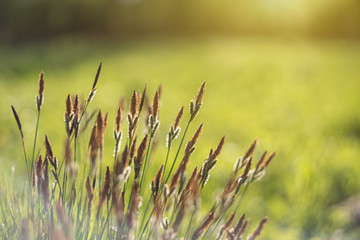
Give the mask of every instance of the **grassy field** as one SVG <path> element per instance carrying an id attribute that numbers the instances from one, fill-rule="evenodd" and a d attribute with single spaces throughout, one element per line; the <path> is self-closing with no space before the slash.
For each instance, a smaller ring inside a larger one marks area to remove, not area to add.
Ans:
<path id="1" fill-rule="evenodd" d="M 67 93 L 78 93 L 84 98 L 88 96 L 99 61 L 104 63 L 96 97 L 90 106 L 90 110 L 101 108 L 103 112 L 109 112 L 109 127 L 105 135 L 106 140 L 104 161 L 111 162 L 113 149 L 112 131 L 116 110 L 120 97 L 124 96 L 129 99 L 133 89 L 141 90 L 147 81 L 151 96 L 159 85 L 163 84 L 162 107 L 160 113 L 161 124 L 158 149 L 150 164 L 160 165 L 165 157 L 165 136 L 180 107 L 188 104 L 203 81 L 207 82 L 203 108 L 189 132 L 194 132 L 200 123 L 204 122 L 204 130 L 191 161 L 191 167 L 201 164 L 206 157 L 210 148 L 214 148 L 222 136 L 226 135 L 227 141 L 218 163 L 211 175 L 203 204 L 217 195 L 216 188 L 224 183 L 227 168 L 232 168 L 237 157 L 242 155 L 254 138 L 259 138 L 259 148 L 254 155 L 259 156 L 263 150 L 277 150 L 277 155 L 262 181 L 253 185 L 246 194 L 240 210 L 252 218 L 253 229 L 262 216 L 269 216 L 270 221 L 264 232 L 263 239 L 315 239 L 344 234 L 350 239 L 359 237 L 358 233 L 352 229 L 351 214 L 339 204 L 349 197 L 358 193 L 360 188 L 360 43 L 352 41 L 293 40 L 250 38 L 214 38 L 193 39 L 151 38 L 140 40 L 109 41 L 77 39 L 65 39 L 42 43 L 18 46 L 0 46 L 0 94 L 2 98 L 0 105 L 0 177 L 6 182 L 11 180 L 11 167 L 15 167 L 15 174 L 25 176 L 25 169 L 17 127 L 12 115 L 10 105 L 14 105 L 22 120 L 29 151 L 33 140 L 36 115 L 34 98 L 37 93 L 37 82 L 39 71 L 44 70 L 46 83 L 45 98 L 40 125 L 39 139 L 41 143 L 45 132 L 51 140 L 56 154 L 61 156 L 65 137 L 63 118 Z M 80 139 L 81 151 L 86 151 L 89 137 L 89 131 Z"/>

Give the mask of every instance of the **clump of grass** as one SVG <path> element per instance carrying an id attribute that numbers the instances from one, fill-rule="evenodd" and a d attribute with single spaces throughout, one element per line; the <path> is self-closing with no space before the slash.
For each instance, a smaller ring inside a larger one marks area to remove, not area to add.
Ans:
<path id="1" fill-rule="evenodd" d="M 113 133 L 115 141 L 113 164 L 103 167 L 104 137 L 108 123 L 108 112 L 104 115 L 100 109 L 93 125 L 86 155 L 78 159 L 77 146 L 92 117 L 84 120 L 85 113 L 96 92 L 102 64 L 100 63 L 88 98 L 82 103 L 78 96 L 67 95 L 66 99 L 64 119 L 65 123 L 65 143 L 64 154 L 59 160 L 55 155 L 48 136 L 44 137 L 45 152 L 35 158 L 34 153 L 39 123 L 40 110 L 44 102 L 44 73 L 40 73 L 39 94 L 36 98 L 36 108 L 38 112 L 35 137 L 33 144 L 33 159 L 29 170 L 21 122 L 16 110 L 11 107 L 20 132 L 27 173 L 28 191 L 20 196 L 9 188 L 0 187 L 1 215 L 2 224 L 0 233 L 3 239 L 19 238 L 24 239 L 161 239 L 244 239 L 249 221 L 243 214 L 237 212 L 241 200 L 251 183 L 262 178 L 275 153 L 263 153 L 255 166 L 253 157 L 258 141 L 253 142 L 243 156 L 235 161 L 234 169 L 229 171 L 228 180 L 211 209 L 201 209 L 201 192 L 206 190 L 206 184 L 209 180 L 211 171 L 216 165 L 225 142 L 225 136 L 221 137 L 215 148 L 210 150 L 202 165 L 188 170 L 189 161 L 203 130 L 202 123 L 183 146 L 189 126 L 197 116 L 202 106 L 206 85 L 204 81 L 194 99 L 190 101 L 188 120 L 176 152 L 170 150 L 181 131 L 181 121 L 185 114 L 184 107 L 181 107 L 164 140 L 167 150 L 166 158 L 150 181 L 145 175 L 151 171 L 149 161 L 153 152 L 152 143 L 157 137 L 156 133 L 160 126 L 159 114 L 161 97 L 161 87 L 157 90 L 149 107 L 148 114 L 145 118 L 147 133 L 142 134 L 137 132 L 143 108 L 146 103 L 147 84 L 142 92 L 133 91 L 129 104 L 129 111 L 127 115 L 128 129 L 124 131 L 123 116 L 125 109 L 125 100 L 121 101 L 116 113 Z M 264 217 L 259 225 L 247 238 L 253 240 L 259 236 L 268 218 Z M 121 139 L 126 137 L 126 143 L 121 150 Z M 139 146 L 136 139 L 141 139 Z M 207 212 L 204 217 L 200 212 Z M 180 163 L 176 160 L 182 156 Z M 146 191 L 149 185 L 151 191 Z M 127 136 L 122 135 L 127 131 Z"/>

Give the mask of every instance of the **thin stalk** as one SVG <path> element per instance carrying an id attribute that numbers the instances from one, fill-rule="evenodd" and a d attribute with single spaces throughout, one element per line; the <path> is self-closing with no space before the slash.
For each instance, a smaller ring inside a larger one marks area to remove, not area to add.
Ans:
<path id="1" fill-rule="evenodd" d="M 37 116 L 36 126 L 35 131 L 34 142 L 33 146 L 32 161 L 32 165 L 31 165 L 33 168 L 34 159 L 35 155 L 35 151 L 37 138 L 38 129 L 40 117 L 40 111 L 39 109 Z"/>
<path id="2" fill-rule="evenodd" d="M 100 240 L 101 240 L 106 227 L 107 223 L 108 222 L 111 211 L 112 211 L 113 203 L 112 203 L 109 212 L 108 210 L 108 214 L 104 225 L 101 232 L 100 236 Z"/>
<path id="3" fill-rule="evenodd" d="M 174 218 L 175 214 L 177 210 L 177 198 L 175 198 L 174 203 L 173 210 L 170 218 L 169 225 L 171 225 Z"/>
<path id="4" fill-rule="evenodd" d="M 169 148 L 168 148 L 165 162 L 164 167 L 163 173 L 165 174 L 166 169 L 169 156 L 171 145 L 171 140 L 169 143 Z M 161 188 L 162 190 L 162 186 L 164 185 L 164 178 L 162 178 L 161 183 Z"/>
<path id="5" fill-rule="evenodd" d="M 139 228 L 140 232 L 143 226 L 146 215 L 150 204 L 151 200 L 153 196 L 154 195 L 151 195 L 147 203 L 143 217 L 140 225 L 140 230 Z"/>
<path id="6" fill-rule="evenodd" d="M 115 171 L 116 160 L 117 162 L 117 156 L 119 149 L 118 150 L 119 140 L 116 140 L 115 150 L 114 157 L 114 163 L 113 168 Z"/>
<path id="7" fill-rule="evenodd" d="M 231 207 L 228 207 L 216 222 L 216 226 L 215 227 L 209 236 L 210 239 L 212 235 L 215 231 L 220 222 L 225 215 L 228 210 Z M 236 207 L 236 209 L 238 209 L 240 205 L 242 199 L 249 185 L 250 184 L 246 184 L 245 187 L 244 191 L 241 194 L 239 198 L 238 203 Z M 205 237 L 207 233 L 210 228 L 210 226 L 205 233 L 204 237 L 203 238 L 203 239 L 207 239 Z"/>
<path id="8" fill-rule="evenodd" d="M 25 159 L 27 172 L 28 178 L 28 184 L 29 188 L 28 195 L 29 193 L 28 206 L 28 219 L 30 216 L 30 201 L 32 201 L 31 194 L 31 184 L 30 175 L 29 171 L 27 158 L 26 153 L 24 141 L 24 138 L 22 138 L 22 143 L 23 151 Z"/>
<path id="9" fill-rule="evenodd" d="M 141 196 L 142 189 L 143 188 L 141 188 L 145 173 L 146 173 L 145 170 L 146 172 L 146 167 L 148 160 L 150 150 L 151 146 L 152 139 L 150 136 L 148 145 L 147 150 L 147 151 L 144 163 L 144 166 L 142 170 L 141 178 L 139 188 L 140 186 L 140 194 Z"/>
<path id="10" fill-rule="evenodd" d="M 206 239 L 210 239 L 210 238 L 214 232 L 217 228 L 219 224 L 224 216 L 226 211 L 216 220 L 216 224 L 213 230 L 208 238 L 206 238 L 207 234 L 208 233 L 210 229 L 212 224 L 208 227 L 210 228 L 208 228 L 203 236 L 202 240 Z"/>
<path id="11" fill-rule="evenodd" d="M 146 230 L 152 215 L 154 211 L 154 207 L 148 218 L 145 225 L 143 230 L 139 238 L 139 240 L 141 240 L 143 235 L 144 235 L 144 234 Z"/>
<path id="12" fill-rule="evenodd" d="M 196 212 L 195 208 L 192 214 L 188 225 L 187 228 L 184 238 L 185 239 L 187 239 L 187 237 L 190 232 L 191 225 L 193 218 L 195 214 L 195 210 Z"/>
<path id="13" fill-rule="evenodd" d="M 173 162 L 168 175 L 166 179 L 165 184 L 166 184 L 169 179 L 169 178 L 174 167 L 182 145 L 187 132 L 190 124 L 191 123 L 190 119 L 188 122 L 182 138 L 180 143 L 179 147 L 175 156 L 175 158 Z"/>

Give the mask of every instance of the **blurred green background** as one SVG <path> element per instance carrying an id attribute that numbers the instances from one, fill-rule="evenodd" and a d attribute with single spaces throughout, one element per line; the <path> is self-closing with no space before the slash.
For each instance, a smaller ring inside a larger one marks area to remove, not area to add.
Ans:
<path id="1" fill-rule="evenodd" d="M 113 148 L 112 131 L 116 109 L 120 98 L 124 95 L 128 101 L 133 89 L 141 90 L 147 81 L 151 97 L 159 85 L 163 84 L 162 107 L 160 115 L 161 127 L 158 147 L 153 159 L 154 169 L 163 162 L 165 151 L 165 135 L 179 108 L 193 98 L 202 81 L 207 81 L 207 87 L 203 108 L 189 132 L 193 132 L 204 121 L 204 132 L 192 159 L 190 168 L 201 164 L 210 148 L 214 148 L 223 135 L 227 135 L 227 142 L 203 194 L 203 205 L 207 207 L 219 192 L 214 190 L 224 184 L 224 176 L 229 173 L 237 157 L 241 156 L 255 137 L 260 141 L 256 156 L 265 150 L 277 150 L 277 155 L 263 180 L 255 184 L 249 189 L 239 210 L 252 218 L 252 229 L 263 215 L 270 216 L 270 221 L 263 233 L 263 239 L 359 239 L 360 163 L 360 3 L 356 0 L 297 0 L 209 1 L 171 0 L 92 0 L 88 1 L 2 0 L 0 4 L 0 106 L 0 176 L 10 176 L 12 166 L 18 175 L 25 173 L 18 131 L 10 109 L 11 103 L 17 109 L 23 125 L 28 152 L 31 152 L 36 117 L 35 102 L 38 74 L 44 69 L 46 82 L 45 99 L 40 123 L 39 144 L 48 135 L 58 156 L 62 155 L 65 134 L 63 122 L 64 105 L 67 94 L 80 94 L 84 99 L 89 92 L 99 61 L 104 62 L 96 96 L 90 107 L 90 111 L 101 108 L 105 112 L 109 112 L 109 123 L 106 136 L 105 161 L 111 162 Z M 86 150 L 89 131 L 82 136 L 82 151 Z"/>

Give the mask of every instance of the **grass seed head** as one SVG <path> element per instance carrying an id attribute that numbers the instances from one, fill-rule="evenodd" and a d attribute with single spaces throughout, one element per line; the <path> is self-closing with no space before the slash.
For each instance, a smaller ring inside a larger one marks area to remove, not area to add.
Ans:
<path id="1" fill-rule="evenodd" d="M 215 217 L 215 207 L 207 216 L 202 222 L 200 226 L 195 230 L 191 238 L 193 240 L 197 240 L 202 234 L 210 225 L 213 221 Z"/>
<path id="2" fill-rule="evenodd" d="M 139 176 L 141 167 L 142 167 L 142 163 L 144 155 L 145 155 L 145 151 L 147 147 L 147 141 L 148 135 L 145 135 L 145 136 L 139 146 L 137 152 L 137 154 L 134 160 L 134 164 L 135 178 L 136 180 Z"/>
<path id="3" fill-rule="evenodd" d="M 142 95 L 141 94 L 141 98 L 139 106 L 139 112 L 138 110 L 139 114 L 140 114 L 144 105 L 145 100 L 146 96 L 147 84 L 146 82 Z"/>
<path id="4" fill-rule="evenodd" d="M 138 93 L 135 91 L 134 91 L 130 101 L 130 107 L 129 105 L 130 113 L 131 117 L 133 118 L 137 115 L 138 103 L 139 105 Z"/>
<path id="5" fill-rule="evenodd" d="M 184 110 L 184 106 L 182 106 L 178 113 L 173 125 L 174 127 L 174 129 L 177 129 L 178 128 L 183 115 Z"/>
<path id="6" fill-rule="evenodd" d="M 11 106 L 13 113 L 14 116 L 17 123 L 18 128 L 20 132 L 22 139 L 24 139 L 22 128 L 20 120 L 18 115 L 14 107 L 11 105 Z"/>
<path id="7" fill-rule="evenodd" d="M 266 161 L 264 165 L 264 167 L 266 167 L 270 164 L 272 160 L 275 156 L 276 154 L 276 152 L 272 152 Z"/>
<path id="8" fill-rule="evenodd" d="M 156 119 L 158 115 L 159 107 L 159 93 L 160 92 L 156 91 L 155 95 L 154 95 L 152 107 L 152 113 L 151 111 L 152 116 Z"/>
<path id="9" fill-rule="evenodd" d="M 203 97 L 206 86 L 206 82 L 203 82 L 197 95 L 195 98 L 196 100 L 196 105 L 202 104 Z"/>
<path id="10" fill-rule="evenodd" d="M 99 78 L 102 66 L 102 62 L 101 61 L 98 67 L 96 75 L 93 83 L 92 90 L 95 90 L 96 88 L 97 83 Z"/>
<path id="11" fill-rule="evenodd" d="M 266 217 L 264 217 L 260 222 L 258 226 L 254 232 L 253 231 L 252 235 L 248 236 L 248 240 L 253 240 L 259 236 L 260 236 L 261 232 L 264 227 L 264 225 L 268 222 L 268 218 Z"/>
<path id="12" fill-rule="evenodd" d="M 54 158 L 53 153 L 53 151 L 49 140 L 47 136 L 48 135 L 45 135 L 44 146 L 45 144 L 46 151 L 46 155 L 52 160 Z"/>
<path id="13" fill-rule="evenodd" d="M 76 94 L 73 106 L 74 120 L 76 120 L 77 121 L 79 116 L 80 108 L 79 98 L 77 94 Z"/>
<path id="14" fill-rule="evenodd" d="M 259 140 L 255 139 L 246 152 L 244 156 L 245 159 L 252 156 L 253 153 L 258 143 L 258 141 Z"/>

